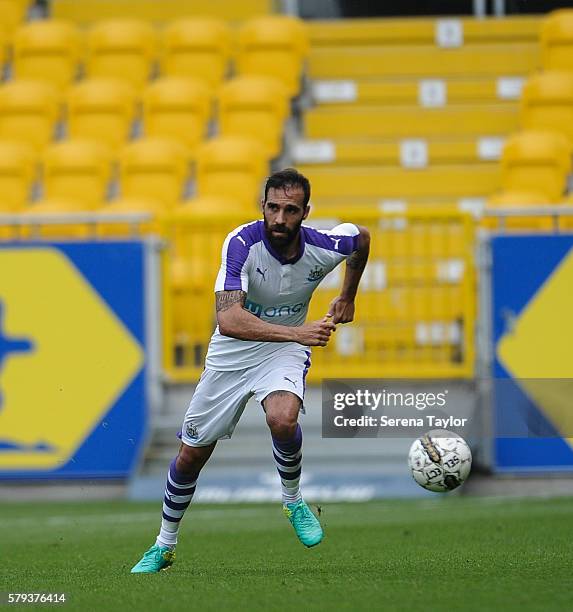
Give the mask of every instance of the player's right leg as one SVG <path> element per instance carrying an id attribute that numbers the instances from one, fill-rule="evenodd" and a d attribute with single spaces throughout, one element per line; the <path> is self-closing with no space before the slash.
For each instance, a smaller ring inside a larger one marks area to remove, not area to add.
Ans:
<path id="1" fill-rule="evenodd" d="M 173 562 L 175 555 L 174 550 L 177 543 L 177 537 L 181 520 L 193 497 L 199 473 L 213 452 L 216 442 L 207 446 L 199 447 L 191 447 L 182 442 L 178 455 L 172 462 L 168 472 L 164 494 L 161 527 L 155 543 L 151 548 L 146 551 L 140 561 L 132 568 L 131 573 L 155 573 L 168 568 Z"/>
<path id="2" fill-rule="evenodd" d="M 226 372 L 204 370 L 185 416 L 181 433 L 182 444 L 177 457 L 171 464 L 168 472 L 163 503 L 161 530 L 155 543 L 132 569 L 132 573 L 155 573 L 170 566 L 173 562 L 180 522 L 193 497 L 199 473 L 211 455 L 218 439 L 230 437 L 252 392 L 245 389 L 243 370 Z"/>

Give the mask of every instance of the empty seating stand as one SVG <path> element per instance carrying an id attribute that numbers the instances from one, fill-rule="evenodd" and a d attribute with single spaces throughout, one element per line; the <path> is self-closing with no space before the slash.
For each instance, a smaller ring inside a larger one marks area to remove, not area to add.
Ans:
<path id="1" fill-rule="evenodd" d="M 311 45 L 308 62 L 310 89 L 315 105 L 304 114 L 302 138 L 292 148 L 293 158 L 308 174 L 313 186 L 313 201 L 324 210 L 330 205 L 385 205 L 387 200 L 405 203 L 441 203 L 465 206 L 468 200 L 483 200 L 501 187 L 499 161 L 505 138 L 519 128 L 519 100 L 524 80 L 541 62 L 540 43 L 541 20 L 533 16 L 503 19 L 365 19 L 310 22 L 308 27 Z"/>

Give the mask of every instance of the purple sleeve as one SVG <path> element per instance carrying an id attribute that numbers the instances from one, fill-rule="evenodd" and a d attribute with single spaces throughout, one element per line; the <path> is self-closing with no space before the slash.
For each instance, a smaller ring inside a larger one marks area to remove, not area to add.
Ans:
<path id="1" fill-rule="evenodd" d="M 309 228 L 305 228 L 306 232 L 305 236 L 307 243 L 344 256 L 348 256 L 358 248 L 359 240 L 359 230 L 355 225 L 348 223 L 344 223 L 328 231 L 321 231 Z"/>
<path id="2" fill-rule="evenodd" d="M 242 237 L 238 235 L 234 235 L 227 238 L 223 246 L 221 267 L 215 285 L 215 291 L 223 291 L 242 290 L 246 292 L 248 289 L 248 276 L 246 270 L 246 263 L 249 253 L 249 248 Z"/>

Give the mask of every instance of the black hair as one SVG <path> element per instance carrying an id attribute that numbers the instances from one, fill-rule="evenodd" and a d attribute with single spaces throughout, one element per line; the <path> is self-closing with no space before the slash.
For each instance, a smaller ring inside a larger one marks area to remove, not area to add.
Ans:
<path id="1" fill-rule="evenodd" d="M 264 200 L 267 201 L 268 192 L 270 188 L 278 189 L 282 188 L 300 186 L 304 193 L 303 204 L 303 208 L 306 208 L 310 199 L 310 182 L 306 177 L 293 168 L 287 168 L 276 172 L 267 178 L 264 193 Z"/>

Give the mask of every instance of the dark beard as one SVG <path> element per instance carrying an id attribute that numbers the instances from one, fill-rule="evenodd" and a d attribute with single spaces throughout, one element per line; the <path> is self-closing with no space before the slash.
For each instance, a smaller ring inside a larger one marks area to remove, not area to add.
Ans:
<path id="1" fill-rule="evenodd" d="M 300 230 L 300 226 L 302 225 L 302 220 L 293 230 L 289 230 L 284 226 L 269 226 L 268 222 L 264 218 L 265 231 L 270 244 L 274 248 L 279 251 L 284 251 L 290 246 L 297 237 Z M 271 234 L 274 231 L 284 232 L 280 236 Z"/>

